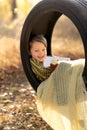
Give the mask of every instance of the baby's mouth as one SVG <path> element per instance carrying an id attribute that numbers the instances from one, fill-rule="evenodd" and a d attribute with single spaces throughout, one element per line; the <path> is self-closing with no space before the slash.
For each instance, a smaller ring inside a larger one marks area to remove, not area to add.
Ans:
<path id="1" fill-rule="evenodd" d="M 38 57 L 39 59 L 43 59 L 44 57 L 43 55 L 42 57 Z"/>

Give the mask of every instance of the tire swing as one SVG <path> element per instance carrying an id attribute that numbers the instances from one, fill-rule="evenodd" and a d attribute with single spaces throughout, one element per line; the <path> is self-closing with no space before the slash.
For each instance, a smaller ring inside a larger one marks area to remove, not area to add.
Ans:
<path id="1" fill-rule="evenodd" d="M 47 40 L 48 44 L 48 48 L 47 51 L 48 55 L 51 55 L 51 39 L 53 30 L 56 22 L 63 14 L 69 18 L 74 24 L 78 30 L 82 39 L 83 44 L 84 48 L 85 56 L 85 65 L 83 73 L 83 78 L 87 89 L 87 1 L 85 0 L 61 0 L 44 0 L 40 2 L 31 10 L 31 11 L 28 15 L 23 26 L 22 32 L 21 34 L 20 49 L 21 53 L 21 57 L 23 65 L 24 70 L 27 77 L 34 90 L 37 91 L 38 85 L 39 87 L 40 82 L 36 77 L 32 71 L 29 59 L 30 58 L 29 55 L 28 51 L 29 49 L 29 42 L 32 36 L 35 35 L 39 34 L 43 34 Z"/>

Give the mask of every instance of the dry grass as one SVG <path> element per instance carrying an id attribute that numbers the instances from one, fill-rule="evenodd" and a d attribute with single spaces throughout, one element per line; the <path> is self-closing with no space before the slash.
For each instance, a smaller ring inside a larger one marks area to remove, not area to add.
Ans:
<path id="1" fill-rule="evenodd" d="M 18 40 L 10 38 L 3 37 L 0 41 L 0 68 L 13 65 L 16 65 L 20 63 L 20 55 L 19 44 Z"/>
<path id="2" fill-rule="evenodd" d="M 76 59 L 85 57 L 84 56 L 84 50 L 82 40 L 78 31 L 74 24 L 72 23 L 70 19 L 63 15 L 56 24 L 53 32 L 52 43 L 52 49 L 53 55 L 57 55 L 66 57 L 70 57 L 72 59 Z"/>
<path id="3" fill-rule="evenodd" d="M 83 45 L 79 44 L 79 40 L 76 40 L 76 42 L 73 38 L 72 40 L 70 39 L 66 39 L 62 40 L 60 37 L 57 42 L 59 43 L 54 42 L 53 44 L 52 51 L 53 49 L 53 54 L 56 55 L 62 56 L 65 57 L 70 57 L 72 59 L 76 59 L 85 57 L 84 56 L 84 52 Z"/>

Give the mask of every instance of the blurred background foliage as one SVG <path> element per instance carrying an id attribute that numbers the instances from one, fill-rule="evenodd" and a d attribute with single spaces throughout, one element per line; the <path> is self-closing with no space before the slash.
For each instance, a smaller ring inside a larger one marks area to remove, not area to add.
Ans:
<path id="1" fill-rule="evenodd" d="M 0 0 L 0 35 L 1 39 L 0 42 L 2 42 L 3 48 L 7 48 L 4 45 L 7 40 L 4 40 L 7 38 L 12 38 L 13 42 L 15 38 L 16 41 L 17 39 L 16 43 L 18 42 L 19 44 L 15 44 L 17 45 L 21 44 L 20 43 L 20 39 L 21 33 L 22 28 L 27 15 L 36 4 L 42 0 Z M 56 23 L 53 31 L 52 40 L 52 54 L 55 55 L 70 57 L 75 59 L 79 58 L 84 57 L 84 49 L 81 37 L 79 33 L 79 32 L 76 27 L 70 19 L 64 15 L 62 15 Z M 2 38 L 4 37 L 5 39 L 3 40 Z M 8 43 L 9 45 L 9 40 Z"/>
<path id="2" fill-rule="evenodd" d="M 1 9 L 0 14 L 0 20 L 9 20 L 13 19 L 17 16 L 20 15 L 18 16 L 22 15 L 26 15 L 35 4 L 41 0 L 0 0 L 0 11 Z"/>

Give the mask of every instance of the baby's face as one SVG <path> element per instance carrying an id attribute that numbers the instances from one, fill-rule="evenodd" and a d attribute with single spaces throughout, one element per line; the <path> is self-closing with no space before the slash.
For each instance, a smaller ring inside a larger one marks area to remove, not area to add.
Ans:
<path id="1" fill-rule="evenodd" d="M 40 42 L 36 42 L 36 40 L 32 45 L 30 50 L 32 57 L 41 62 L 45 62 L 44 61 L 47 55 L 47 50 L 44 44 Z"/>

